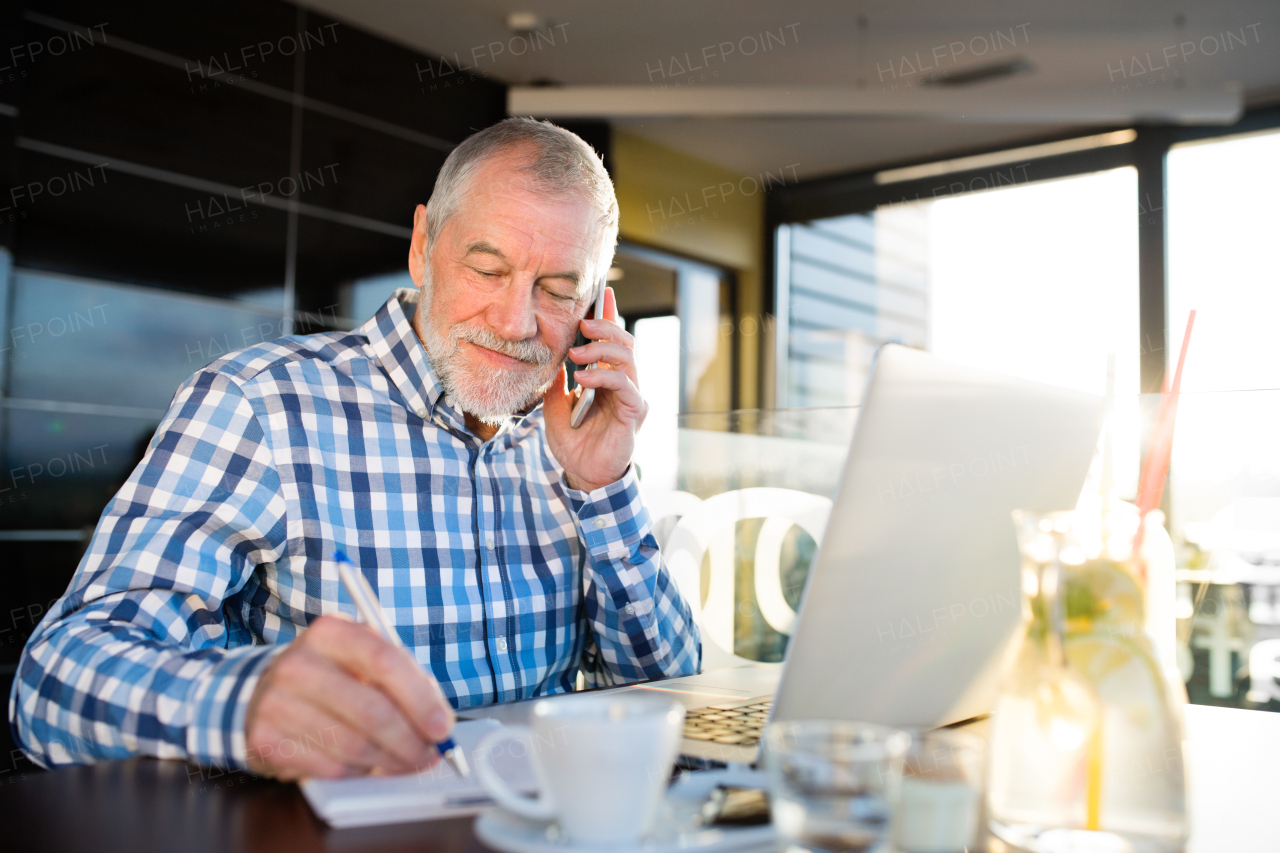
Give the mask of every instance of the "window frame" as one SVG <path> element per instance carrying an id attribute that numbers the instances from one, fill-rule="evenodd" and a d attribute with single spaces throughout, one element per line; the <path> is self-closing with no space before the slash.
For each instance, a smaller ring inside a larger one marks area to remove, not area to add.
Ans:
<path id="1" fill-rule="evenodd" d="M 870 212 L 885 204 L 948 197 L 954 193 L 940 192 L 959 182 L 968 189 L 976 179 L 989 180 L 992 173 L 1014 167 L 1027 178 L 1019 184 L 1040 182 L 1130 166 L 1137 170 L 1139 209 L 1139 322 L 1140 382 L 1143 393 L 1158 393 L 1163 387 L 1168 361 L 1168 304 L 1166 183 L 1168 150 L 1180 143 L 1224 138 L 1280 128 L 1280 105 L 1247 111 L 1234 125 L 1207 127 L 1151 125 L 1134 126 L 1135 138 L 1128 142 L 1084 150 L 950 172 L 891 183 L 876 183 L 876 174 L 892 168 L 906 168 L 936 161 L 931 158 L 884 164 L 875 168 L 809 180 L 766 191 L 764 303 L 772 313 L 779 341 L 785 339 L 786 306 L 780 306 L 779 297 L 787 283 L 778 279 L 778 227 L 830 217 Z M 999 153 L 1024 147 L 1131 128 L 1121 127 L 1082 128 L 1069 133 L 1008 145 L 994 146 L 948 154 L 947 159 Z M 764 356 L 774 362 L 772 374 L 780 374 L 780 344 Z M 773 400 L 776 388 L 761 388 L 761 399 Z M 1163 347 L 1143 346 L 1144 341 L 1166 341 Z M 959 195 L 982 190 L 982 186 L 953 194 Z M 1142 443 L 1145 452 L 1148 436 L 1144 434 Z"/>

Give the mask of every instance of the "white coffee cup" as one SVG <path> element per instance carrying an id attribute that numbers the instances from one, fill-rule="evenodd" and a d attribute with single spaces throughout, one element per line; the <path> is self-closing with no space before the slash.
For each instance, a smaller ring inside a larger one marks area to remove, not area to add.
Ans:
<path id="1" fill-rule="evenodd" d="M 535 820 L 556 820 L 570 843 L 626 847 L 637 843 L 649 831 L 660 806 L 682 736 L 685 709 L 676 700 L 650 694 L 626 693 L 558 697 L 539 701 L 533 707 L 530 726 L 511 726 L 483 737 L 475 752 L 478 778 L 496 801 L 511 812 Z M 528 754 L 540 793 L 534 798 L 521 796 L 500 778 L 492 763 L 492 751 L 505 741 Z"/>

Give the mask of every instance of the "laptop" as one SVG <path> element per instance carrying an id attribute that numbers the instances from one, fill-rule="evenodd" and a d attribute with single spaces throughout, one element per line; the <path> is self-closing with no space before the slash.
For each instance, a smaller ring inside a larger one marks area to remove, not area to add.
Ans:
<path id="1" fill-rule="evenodd" d="M 890 343 L 877 351 L 829 523 L 812 564 L 784 664 L 741 666 L 612 690 L 662 692 L 680 700 L 688 710 L 682 753 L 693 758 L 730 762 L 753 762 L 763 726 L 770 720 L 845 719 L 936 728 L 991 712 L 1001 670 L 1022 620 L 1020 561 L 1010 512 L 1020 508 L 1051 510 L 1075 507 L 1101 432 L 1102 397 L 949 363 L 924 352 Z M 467 716 L 490 716 L 476 707 Z"/>

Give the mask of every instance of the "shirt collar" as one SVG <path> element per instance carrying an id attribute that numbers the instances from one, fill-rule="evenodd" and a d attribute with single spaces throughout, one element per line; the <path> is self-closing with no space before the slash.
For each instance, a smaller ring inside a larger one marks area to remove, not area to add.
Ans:
<path id="1" fill-rule="evenodd" d="M 367 336 L 371 350 L 405 400 L 407 407 L 425 418 L 430 417 L 437 403 L 443 395 L 443 389 L 437 378 L 411 320 L 416 310 L 419 292 L 415 289 L 401 288 L 396 290 L 379 311 L 357 331 Z"/>
<path id="2" fill-rule="evenodd" d="M 449 419 L 458 429 L 467 430 L 462 413 L 454 410 L 451 401 L 447 398 L 411 321 L 416 311 L 420 291 L 408 287 L 396 290 L 378 312 L 357 331 L 367 336 L 372 351 L 406 401 L 406 406 L 424 419 L 433 419 L 437 406 L 443 403 Z M 513 440 L 515 433 L 525 434 L 521 427 L 535 428 L 541 419 L 542 400 L 514 414 L 491 440 Z"/>

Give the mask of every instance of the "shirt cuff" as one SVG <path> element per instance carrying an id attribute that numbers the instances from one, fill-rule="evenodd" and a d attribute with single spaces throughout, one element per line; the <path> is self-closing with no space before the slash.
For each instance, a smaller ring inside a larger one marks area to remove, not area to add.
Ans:
<path id="1" fill-rule="evenodd" d="M 186 734 L 186 746 L 189 760 L 202 765 L 248 770 L 245 728 L 246 712 L 261 674 L 276 655 L 286 649 L 287 643 L 243 647 L 226 651 L 214 665 L 196 679 L 189 697 L 191 715 Z"/>
<path id="2" fill-rule="evenodd" d="M 640 496 L 639 482 L 632 464 L 618 481 L 589 493 L 570 488 L 562 474 L 562 483 L 578 520 L 589 554 L 595 558 L 616 559 L 628 557 L 640 542 L 650 533 L 652 524 Z"/>

